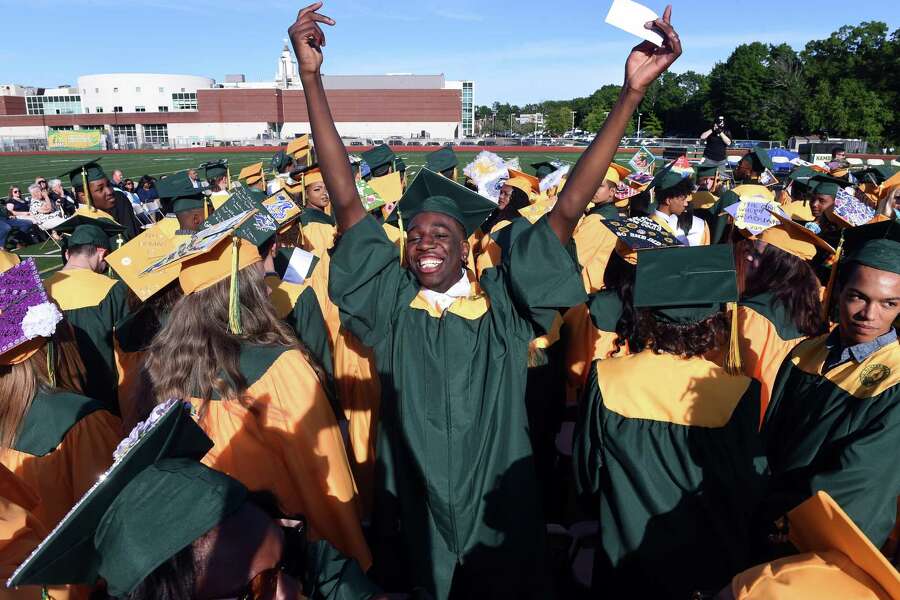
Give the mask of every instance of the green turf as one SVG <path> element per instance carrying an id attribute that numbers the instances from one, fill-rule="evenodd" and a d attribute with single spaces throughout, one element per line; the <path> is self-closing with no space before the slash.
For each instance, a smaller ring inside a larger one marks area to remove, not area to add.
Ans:
<path id="1" fill-rule="evenodd" d="M 121 169 L 127 178 L 137 179 L 145 173 L 155 177 L 197 166 L 201 163 L 221 157 L 227 157 L 233 177 L 243 167 L 263 160 L 267 171 L 273 149 L 256 152 L 222 153 L 190 153 L 112 154 L 104 156 L 101 164 L 108 173 L 115 169 Z M 0 197 L 6 196 L 11 185 L 18 185 L 22 190 L 23 196 L 27 196 L 27 186 L 33 183 L 38 176 L 53 178 L 97 155 L 90 153 L 80 154 L 0 156 Z M 574 153 L 534 152 L 520 153 L 500 153 L 505 160 L 518 155 L 526 171 L 532 172 L 529 164 L 549 160 L 559 160 L 573 164 L 580 154 Z M 409 167 L 418 168 L 424 164 L 426 152 L 402 152 L 398 152 Z M 461 165 L 470 162 L 475 158 L 476 152 L 458 152 Z"/>

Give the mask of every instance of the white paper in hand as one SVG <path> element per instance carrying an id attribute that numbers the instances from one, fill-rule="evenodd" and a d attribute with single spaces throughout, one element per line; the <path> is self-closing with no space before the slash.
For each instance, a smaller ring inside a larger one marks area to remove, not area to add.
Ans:
<path id="1" fill-rule="evenodd" d="M 605 22 L 652 43 L 658 46 L 662 46 L 664 39 L 657 31 L 645 28 L 645 23 L 656 20 L 660 17 L 650 9 L 632 0 L 614 0 L 606 17 Z"/>

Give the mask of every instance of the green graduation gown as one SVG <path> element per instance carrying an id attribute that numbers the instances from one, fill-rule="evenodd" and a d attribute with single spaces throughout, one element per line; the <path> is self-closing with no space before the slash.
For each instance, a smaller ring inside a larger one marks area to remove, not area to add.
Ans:
<path id="1" fill-rule="evenodd" d="M 105 408 L 116 414 L 120 414 L 117 397 L 118 377 L 115 354 L 114 333 L 115 325 L 129 313 L 126 300 L 127 288 L 123 282 L 86 269 L 59 270 L 44 282 L 48 293 L 57 303 L 74 330 L 79 352 L 86 369 L 85 395 L 103 402 Z"/>
<path id="2" fill-rule="evenodd" d="M 577 489 L 594 507 L 600 521 L 601 545 L 596 551 L 593 577 L 594 593 L 603 598 L 689 598 L 696 590 L 716 593 L 734 574 L 754 564 L 751 550 L 754 531 L 753 516 L 763 498 L 767 466 L 758 430 L 759 384 L 744 376 L 729 376 L 722 368 L 700 357 L 686 359 L 647 350 L 635 354 L 595 361 L 586 387 L 582 417 L 577 426 L 573 456 Z"/>
<path id="3" fill-rule="evenodd" d="M 504 264 L 485 270 L 469 298 L 459 299 L 442 313 L 426 301 L 413 274 L 399 265 L 398 250 L 373 218 L 367 217 L 343 234 L 332 253 L 329 293 L 340 309 L 342 323 L 367 346 L 373 347 L 382 384 L 382 401 L 377 445 L 376 496 L 374 515 L 376 561 L 397 560 L 406 569 L 404 586 L 422 587 L 439 599 L 454 595 L 476 594 L 485 597 L 546 597 L 551 594 L 544 566 L 544 532 L 524 401 L 529 340 L 550 330 L 558 309 L 584 302 L 585 296 L 577 268 L 544 219 L 522 232 Z"/>
<path id="4" fill-rule="evenodd" d="M 882 546 L 893 528 L 897 513 L 897 498 L 900 493 L 900 469 L 897 464 L 900 453 L 900 344 L 895 342 L 881 348 L 859 363 L 852 360 L 823 373 L 822 369 L 828 354 L 827 334 L 801 342 L 784 362 L 778 375 L 763 426 L 773 477 L 768 516 L 775 519 L 820 490 L 829 493 L 877 547 Z"/>
<path id="5" fill-rule="evenodd" d="M 332 353 L 330 347 L 328 330 L 316 295 L 312 287 L 307 284 L 295 284 L 283 281 L 276 275 L 267 275 L 266 282 L 272 292 L 270 298 L 278 316 L 290 326 L 298 338 L 323 367 L 330 377 L 334 376 Z"/>

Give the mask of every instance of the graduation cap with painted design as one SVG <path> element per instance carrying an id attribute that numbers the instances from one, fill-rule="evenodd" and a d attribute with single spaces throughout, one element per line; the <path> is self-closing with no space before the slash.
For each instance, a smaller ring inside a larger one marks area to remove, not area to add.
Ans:
<path id="1" fill-rule="evenodd" d="M 631 264 L 637 264 L 639 251 L 683 245 L 680 241 L 673 236 L 671 232 L 649 218 L 641 216 L 622 219 L 605 219 L 601 222 L 613 233 L 618 237 L 615 249 L 617 254 Z"/>
<path id="2" fill-rule="evenodd" d="M 176 250 L 180 243 L 187 240 L 189 236 L 176 236 L 177 221 L 173 228 L 172 219 L 164 219 L 145 230 L 105 258 L 106 262 L 141 301 L 145 301 L 177 279 L 180 272 L 180 263 L 171 264 L 150 272 L 144 272 L 148 267 Z"/>
<path id="3" fill-rule="evenodd" d="M 125 597 L 161 565 L 237 511 L 246 501 L 247 489 L 234 479 L 199 462 L 213 444 L 192 418 L 190 405 L 173 399 L 156 407 L 146 421 L 139 424 L 115 451 L 113 464 L 78 502 L 28 559 L 23 562 L 8 581 L 10 587 L 29 585 L 95 584 L 98 579 L 105 579 L 110 595 Z"/>
<path id="4" fill-rule="evenodd" d="M 458 158 L 453 150 L 451 146 L 445 146 L 428 154 L 426 157 L 425 167 L 432 171 L 439 173 L 453 169 L 458 166 Z"/>
<path id="5" fill-rule="evenodd" d="M 30 258 L 0 274 L 0 364 L 5 365 L 19 364 L 32 356 L 54 334 L 57 325 L 63 318 L 57 306 L 48 299 L 47 295 L 34 260 Z"/>
<path id="6" fill-rule="evenodd" d="M 496 208 L 496 204 L 476 192 L 423 167 L 401 198 L 397 208 L 405 229 L 408 229 L 417 215 L 426 212 L 437 212 L 451 217 L 461 224 L 467 237 L 471 236 Z"/>
<path id="7" fill-rule="evenodd" d="M 373 171 L 385 165 L 394 163 L 396 156 L 389 146 L 385 144 L 381 144 L 361 154 L 363 160 L 369 167 Z"/>
<path id="8" fill-rule="evenodd" d="M 612 162 L 608 168 L 604 180 L 609 181 L 617 185 L 623 181 L 631 172 L 628 168 L 618 164 L 619 163 Z"/>

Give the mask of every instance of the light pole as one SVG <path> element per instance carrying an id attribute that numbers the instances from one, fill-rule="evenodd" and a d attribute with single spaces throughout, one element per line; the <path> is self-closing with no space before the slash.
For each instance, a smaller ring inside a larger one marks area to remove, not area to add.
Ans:
<path id="1" fill-rule="evenodd" d="M 642 138 L 641 137 L 641 126 L 640 128 L 642 112 L 641 114 L 641 112 L 638 113 L 637 125 L 637 129 L 636 134 L 638 139 Z"/>
<path id="2" fill-rule="evenodd" d="M 571 112 L 570 110 L 571 116 L 571 121 L 572 125 L 571 126 L 571 131 L 574 138 L 574 136 L 576 111 L 572 110 Z"/>

